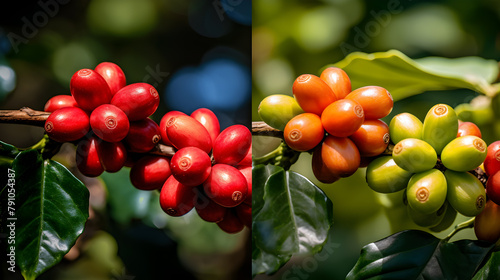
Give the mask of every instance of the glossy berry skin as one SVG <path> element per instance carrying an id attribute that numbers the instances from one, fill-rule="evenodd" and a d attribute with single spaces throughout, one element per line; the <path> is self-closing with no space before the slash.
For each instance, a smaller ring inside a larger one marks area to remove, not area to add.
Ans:
<path id="1" fill-rule="evenodd" d="M 129 131 L 130 125 L 129 121 L 126 115 L 122 110 L 115 106 L 110 104 L 103 104 L 93 110 L 90 116 L 90 124 L 93 131 L 98 137 L 105 141 L 110 142 L 118 142 L 124 139 L 127 135 Z"/>
<path id="2" fill-rule="evenodd" d="M 415 174 L 410 179 L 406 193 L 409 206 L 423 214 L 429 214 L 438 211 L 446 201 L 447 189 L 447 184 L 446 179 L 442 172 L 436 169 L 432 169 Z"/>
<path id="3" fill-rule="evenodd" d="M 207 196 L 220 205 L 226 207 L 234 207 L 240 204 L 246 199 L 248 191 L 247 181 L 243 174 L 239 170 L 232 166 L 224 164 L 215 164 L 212 168 L 211 174 L 203 184 L 204 190 Z"/>
<path id="4" fill-rule="evenodd" d="M 446 168 L 456 171 L 461 171 L 463 172 L 475 169 L 481 165 L 487 156 L 487 145 L 482 139 L 476 136 L 468 135 L 456 138 L 447 144 L 442 151 L 441 156 L 441 161 Z"/>
<path id="5" fill-rule="evenodd" d="M 187 116 L 186 115 L 186 114 L 180 111 L 169 111 L 163 116 L 160 122 L 159 126 L 161 138 L 162 143 L 169 146 L 172 146 L 172 144 L 168 138 L 166 128 L 167 130 L 167 121 L 168 121 L 170 117 L 181 115 Z"/>
<path id="6" fill-rule="evenodd" d="M 81 109 L 76 107 L 65 107 L 67 108 L 62 108 L 55 111 L 50 114 L 45 123 L 44 128 L 48 136 L 52 139 L 58 142 L 68 142 L 77 140 L 83 137 L 89 132 L 90 128 L 89 118 L 87 114 Z"/>
<path id="7" fill-rule="evenodd" d="M 196 147 L 184 147 L 176 152 L 171 159 L 170 164 L 172 175 L 183 185 L 192 187 L 200 185 L 207 179 L 210 174 L 212 163 L 210 158 L 207 153 Z"/>
<path id="8" fill-rule="evenodd" d="M 73 75 L 70 81 L 70 90 L 72 95 L 80 108 L 87 111 L 91 111 L 100 105 L 109 103 L 112 97 L 112 94 L 108 85 L 103 77 L 98 73 L 90 69 L 81 69 Z"/>
<path id="9" fill-rule="evenodd" d="M 345 98 L 356 101 L 362 106 L 364 113 L 366 119 L 378 119 L 382 118 L 386 116 L 392 111 L 393 105 L 393 99 L 390 93 L 384 88 L 377 86 L 366 86 L 355 90 L 348 94 Z"/>
<path id="10" fill-rule="evenodd" d="M 475 124 L 471 122 L 460 122 L 459 125 L 457 136 L 458 137 L 469 135 L 478 136 L 476 137 L 482 138 L 482 135 L 480 130 L 478 126 Z"/>
<path id="11" fill-rule="evenodd" d="M 251 229 L 252 221 L 252 209 L 251 205 L 248 205 L 244 203 L 242 203 L 234 208 L 234 209 L 239 220 L 246 226 Z"/>
<path id="12" fill-rule="evenodd" d="M 98 154 L 101 164 L 104 169 L 104 171 L 112 173 L 117 172 L 124 166 L 127 159 L 127 153 L 125 145 L 121 142 L 114 142 L 114 143 L 103 141 L 99 141 L 97 144 L 97 148 Z"/>
<path id="13" fill-rule="evenodd" d="M 308 74 L 303 74 L 296 79 L 293 84 L 292 88 L 293 94 L 296 100 L 299 105 L 305 112 L 310 113 L 321 115 L 322 112 L 328 105 L 337 100 L 337 98 L 331 88 L 320 78 L 314 75 Z"/>
<path id="14" fill-rule="evenodd" d="M 58 95 L 51 97 L 46 103 L 43 110 L 46 112 L 53 112 L 58 109 L 68 107 L 76 107 L 78 106 L 75 100 L 74 99 L 71 95 Z"/>
<path id="15" fill-rule="evenodd" d="M 342 99 L 346 97 L 351 91 L 351 82 L 346 72 L 340 68 L 334 67 L 328 67 L 321 73 L 320 78 L 327 83 L 334 93 L 338 99 Z"/>
<path id="16" fill-rule="evenodd" d="M 457 136 L 458 132 L 458 117 L 454 110 L 449 105 L 443 104 L 437 104 L 429 110 L 423 122 L 422 139 L 433 147 L 438 155 L 440 155 L 445 146 Z"/>
<path id="17" fill-rule="evenodd" d="M 434 227 L 440 224 L 443 219 L 446 213 L 448 207 L 452 207 L 445 203 L 438 209 L 438 211 L 430 213 L 422 213 L 419 211 L 412 208 L 408 205 L 407 207 L 407 211 L 408 215 L 415 224 L 422 227 Z"/>
<path id="18" fill-rule="evenodd" d="M 435 226 L 430 228 L 431 231 L 436 232 L 441 232 L 447 229 L 454 224 L 454 222 L 457 216 L 457 211 L 447 202 L 444 203 L 449 205 L 446 207 L 446 211 L 443 218 L 439 224 Z"/>
<path id="19" fill-rule="evenodd" d="M 111 100 L 111 104 L 116 106 L 126 113 L 130 121 L 137 121 L 151 116 L 156 110 L 159 105 L 159 95 L 156 89 L 152 85 L 145 83 L 135 83 L 126 86 L 117 91 Z"/>
<path id="20" fill-rule="evenodd" d="M 226 213 L 227 208 L 220 205 L 216 203 L 205 195 L 202 188 L 196 188 L 197 193 L 195 202 L 194 206 L 197 212 L 201 219 L 208 222 L 212 222 L 216 223 L 222 221 Z"/>
<path id="21" fill-rule="evenodd" d="M 486 188 L 487 197 L 491 200 L 497 204 L 500 204 L 500 172 L 496 172 L 495 174 L 491 175 L 488 179 L 487 183 Z"/>
<path id="22" fill-rule="evenodd" d="M 490 200 L 486 202 L 484 210 L 480 214 L 475 217 L 474 224 L 474 231 L 477 238 L 479 240 L 487 241 L 493 243 L 497 242 L 500 238 L 500 206 Z"/>
<path id="23" fill-rule="evenodd" d="M 358 168 L 360 164 L 360 155 L 358 150 L 354 142 L 348 138 L 340 138 L 329 135 L 324 140 L 322 144 L 322 159 L 324 163 L 333 174 L 340 177 L 347 177 L 355 173 Z"/>
<path id="24" fill-rule="evenodd" d="M 240 125 L 232 125 L 222 131 L 219 135 L 216 140 L 213 144 L 213 150 L 212 154 L 216 163 L 220 163 L 232 165 L 237 165 L 240 161 L 244 159 L 247 154 L 251 146 L 252 140 L 252 136 L 250 130 L 246 126 Z"/>
<path id="25" fill-rule="evenodd" d="M 326 184 L 330 184 L 335 182 L 339 180 L 341 178 L 340 177 L 332 173 L 324 163 L 322 157 L 322 146 L 320 145 L 314 149 L 311 162 L 313 173 L 316 179 L 321 182 Z"/>
<path id="26" fill-rule="evenodd" d="M 104 79 L 107 83 L 110 89 L 112 95 L 114 95 L 117 91 L 126 86 L 126 79 L 125 75 L 123 71 L 117 64 L 110 62 L 102 62 L 95 67 L 94 71 L 100 74 Z"/>
<path id="27" fill-rule="evenodd" d="M 289 120 L 298 115 L 304 112 L 295 99 L 291 96 L 279 94 L 274 94 L 264 98 L 259 105 L 258 109 L 258 113 L 261 119 L 267 124 L 272 127 L 281 131 L 283 131 L 285 127 Z"/>
<path id="28" fill-rule="evenodd" d="M 321 121 L 324 128 L 331 135 L 338 137 L 346 137 L 351 135 L 360 128 L 365 119 L 363 109 L 360 104 L 355 101 L 347 99 L 342 99 L 334 102 L 325 108 L 321 116 Z"/>
<path id="29" fill-rule="evenodd" d="M 398 166 L 410 172 L 415 173 L 423 172 L 432 168 L 436 165 L 437 159 L 437 155 L 434 149 L 426 142 L 422 140 L 413 138 L 407 138 L 397 143 L 394 147 L 392 155 L 394 160 Z"/>
<path id="30" fill-rule="evenodd" d="M 243 167 L 250 166 L 251 168 L 252 164 L 252 145 L 251 143 L 250 148 L 249 147 L 248 151 L 244 158 L 239 162 L 237 163 L 238 167 Z"/>
<path id="31" fill-rule="evenodd" d="M 178 149 L 191 146 L 197 147 L 204 151 L 208 154 L 212 148 L 212 143 L 211 138 L 209 133 L 203 125 L 199 122 L 193 118 L 189 116 L 177 115 L 178 116 L 173 116 L 168 119 L 166 125 L 167 136 L 174 147 Z"/>
<path id="32" fill-rule="evenodd" d="M 171 176 L 171 171 L 168 158 L 160 156 L 149 155 L 141 158 L 133 165 L 130 171 L 130 180 L 133 186 L 141 190 L 153 190 L 161 188 L 167 179 Z"/>
<path id="33" fill-rule="evenodd" d="M 394 160 L 391 156 L 383 156 L 375 159 L 367 166 L 366 173 L 366 180 L 369 187 L 375 191 L 381 193 L 393 193 L 402 190 L 406 188 L 411 177 L 414 174 L 410 172 L 403 169 L 396 164 Z"/>
<path id="34" fill-rule="evenodd" d="M 450 170 L 445 170 L 445 175 L 447 183 L 447 200 L 453 208 L 457 210 L 462 215 L 471 217 L 477 215 L 483 211 L 486 201 L 486 194 L 485 189 L 481 182 L 473 174 L 466 172 L 458 172 Z"/>
<path id="35" fill-rule="evenodd" d="M 97 137 L 92 135 L 79 141 L 76 151 L 76 164 L 79 171 L 84 175 L 88 177 L 96 177 L 102 174 L 104 170 L 101 164 L 98 154 L 97 148 L 98 142 L 102 141 Z"/>
<path id="36" fill-rule="evenodd" d="M 214 143 L 218 136 L 220 132 L 220 125 L 218 119 L 214 113 L 210 110 L 206 108 L 200 108 L 192 112 L 190 116 L 197 120 L 199 122 L 206 128 L 210 135 L 212 142 L 213 143 Z"/>
<path id="37" fill-rule="evenodd" d="M 229 209 L 227 210 L 223 220 L 217 223 L 220 229 L 227 233 L 232 234 L 238 233 L 244 229 L 244 225 L 237 216 L 237 215 L 233 209 Z"/>
<path id="38" fill-rule="evenodd" d="M 303 113 L 293 118 L 289 121 L 285 127 L 284 132 L 284 138 L 287 145 L 294 150 L 302 152 L 307 151 L 312 149 L 320 143 L 324 136 L 324 130 L 323 126 L 321 122 L 321 118 L 317 115 L 312 113 Z"/>
<path id="39" fill-rule="evenodd" d="M 388 145 L 390 141 L 389 128 L 387 124 L 381 120 L 365 120 L 359 129 L 355 132 L 349 137 L 356 145 L 362 157 L 370 157 L 379 155 L 384 152 Z"/>
<path id="40" fill-rule="evenodd" d="M 423 125 L 421 121 L 415 116 L 409 113 L 400 113 L 392 118 L 389 127 L 390 137 L 393 143 L 396 144 L 405 139 L 409 138 L 422 139 L 422 135 Z"/>
<path id="41" fill-rule="evenodd" d="M 251 206 L 252 204 L 252 167 L 251 165 L 249 166 L 238 166 L 237 168 L 244 176 L 247 182 L 247 194 L 246 199 L 242 202 L 244 203 Z"/>
<path id="42" fill-rule="evenodd" d="M 129 151 L 139 153 L 144 153 L 152 150 L 155 146 L 161 139 L 159 130 L 159 126 L 152 120 L 148 118 L 139 121 L 131 122 L 130 125 L 129 131 L 127 135 L 124 140 L 128 147 Z"/>
<path id="43" fill-rule="evenodd" d="M 189 187 L 185 186 L 180 183 L 171 175 L 165 182 L 161 189 L 160 196 L 160 205 L 163 211 L 169 215 L 176 217 L 184 215 L 193 209 L 196 198 L 196 189 Z"/>
<path id="44" fill-rule="evenodd" d="M 484 164 L 485 173 L 489 176 L 490 176 L 496 173 L 500 170 L 500 141 L 496 141 L 492 143 L 487 147 L 487 155 Z"/>

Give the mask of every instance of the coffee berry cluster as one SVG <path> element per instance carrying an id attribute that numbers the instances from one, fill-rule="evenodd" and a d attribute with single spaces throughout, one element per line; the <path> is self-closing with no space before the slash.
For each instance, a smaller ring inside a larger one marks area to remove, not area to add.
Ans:
<path id="1" fill-rule="evenodd" d="M 272 127 L 283 131 L 286 144 L 295 151 L 313 153 L 312 168 L 315 176 L 321 183 L 332 183 L 343 177 L 352 176 L 366 159 L 379 155 L 385 151 L 390 140 L 388 125 L 380 119 L 386 116 L 393 110 L 393 100 L 391 94 L 384 88 L 377 86 L 366 86 L 351 91 L 351 83 L 349 77 L 341 68 L 330 67 L 321 72 L 320 77 L 309 74 L 303 74 L 294 81 L 292 89 L 294 97 L 283 95 L 272 95 L 267 97 L 260 103 L 258 111 L 262 120 Z"/>
<path id="2" fill-rule="evenodd" d="M 127 85 L 124 73 L 118 65 L 110 62 L 102 62 L 93 69 L 81 69 L 72 76 L 70 83 L 70 95 L 58 95 L 49 99 L 45 105 L 44 110 L 51 113 L 47 119 L 44 127 L 49 138 L 58 142 L 71 142 L 76 144 L 76 166 L 83 175 L 93 177 L 100 176 L 104 172 L 118 172 L 123 166 L 130 167 L 130 179 L 133 186 L 141 190 L 160 190 L 160 206 L 167 214 L 173 216 L 182 216 L 195 208 L 200 217 L 205 221 L 214 222 L 223 230 L 229 233 L 235 233 L 251 225 L 251 133 L 248 128 L 242 125 L 233 125 L 220 132 L 219 120 L 211 110 L 204 108 L 197 109 L 189 115 L 179 111 L 171 111 L 163 116 L 159 125 L 149 117 L 157 110 L 160 101 L 158 91 L 148 83 L 134 83 Z M 175 152 L 172 157 L 151 153 L 160 144 L 170 146 Z"/>

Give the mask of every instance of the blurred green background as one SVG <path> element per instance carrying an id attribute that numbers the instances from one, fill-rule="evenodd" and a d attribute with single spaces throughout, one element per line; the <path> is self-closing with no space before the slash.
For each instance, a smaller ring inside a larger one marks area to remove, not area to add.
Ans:
<path id="1" fill-rule="evenodd" d="M 152 117 L 157 123 L 168 110 L 179 110 L 188 114 L 200 107 L 210 108 L 218 116 L 222 129 L 234 124 L 251 125 L 251 1 L 155 0 L 43 0 L 39 1 L 15 1 L 0 10 L 0 109 L 18 109 L 25 106 L 42 111 L 46 101 L 54 95 L 69 94 L 69 81 L 74 72 L 82 68 L 94 68 L 99 62 L 110 61 L 119 65 L 126 75 L 127 83 L 146 82 L 156 87 L 161 96 L 161 105 Z M 89 188 L 91 195 L 90 217 L 81 238 L 62 262 L 42 275 L 41 279 L 250 279 L 250 233 L 247 229 L 236 235 L 226 234 L 215 225 L 204 222 L 193 212 L 179 218 L 168 217 L 159 207 L 158 192 L 137 191 L 129 182 L 129 167 L 115 174 L 104 174 L 98 178 L 86 178 L 79 173 L 75 166 L 75 146 L 66 143 L 54 159 L 64 164 Z M 43 135 L 43 128 L 23 125 L 0 124 L 0 140 L 26 149 L 40 140 Z M 19 274 L 5 273 L 7 269 L 2 269 L 2 279 L 23 279 Z"/>
<path id="2" fill-rule="evenodd" d="M 398 49 L 412 58 L 435 56 L 449 57 L 477 56 L 489 59 L 500 60 L 500 5 L 494 0 L 466 1 L 436 0 L 432 1 L 406 1 L 402 0 L 376 1 L 348 0 L 292 1 L 277 0 L 273 1 L 255 0 L 253 4 L 252 49 L 252 117 L 254 121 L 260 121 L 257 111 L 261 99 L 272 94 L 283 94 L 292 95 L 292 84 L 296 77 L 306 73 L 319 75 L 323 67 L 341 60 L 348 54 L 355 51 L 370 53 Z M 311 156 L 303 152 L 300 159 L 291 169 L 304 175 L 324 190 L 333 202 L 334 223 L 324 251 L 317 255 L 296 256 L 273 276 L 260 275 L 254 279 L 343 279 L 356 262 L 362 246 L 404 229 L 422 229 L 410 221 L 402 204 L 402 193 L 387 195 L 374 193 L 365 183 L 365 169 L 359 169 L 354 175 L 330 185 L 322 184 L 314 178 L 311 167 Z M 396 102 L 392 113 L 383 119 L 388 124 L 393 116 L 401 112 L 410 112 L 423 120 L 428 110 L 437 103 L 446 103 L 453 107 L 473 100 L 479 94 L 470 90 L 460 89 L 456 90 L 427 92 Z M 265 137 L 254 137 L 253 146 L 255 156 L 263 155 L 278 145 L 279 141 Z M 469 229 L 458 233 L 454 239 L 475 238 L 473 231 Z M 486 141 L 490 143 L 499 138 L 488 131 L 484 131 Z M 485 127 L 500 123 L 495 119 L 489 119 Z M 445 237 L 451 229 L 435 235 L 439 237 Z M 467 218 L 458 215 L 455 224 Z M 491 108 L 485 113 L 492 117 Z"/>

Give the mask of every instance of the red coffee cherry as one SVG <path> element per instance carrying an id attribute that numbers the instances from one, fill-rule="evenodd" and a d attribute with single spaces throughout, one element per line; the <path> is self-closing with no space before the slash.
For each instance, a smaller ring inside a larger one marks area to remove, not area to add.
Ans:
<path id="1" fill-rule="evenodd" d="M 246 199 L 242 202 L 251 206 L 252 204 L 252 167 L 251 165 L 249 166 L 238 166 L 237 169 L 242 173 L 245 178 L 247 182 L 247 194 Z"/>
<path id="2" fill-rule="evenodd" d="M 111 100 L 111 104 L 116 106 L 126 113 L 130 121 L 137 121 L 151 116 L 156 110 L 159 105 L 159 95 L 156 89 L 152 85 L 145 83 L 135 83 L 126 86 L 117 91 Z"/>
<path id="3" fill-rule="evenodd" d="M 184 147 L 176 152 L 171 159 L 170 164 L 172 174 L 181 184 L 192 187 L 200 185 L 207 179 L 210 174 L 212 164 L 210 158 L 207 153 L 196 147 Z"/>
<path id="4" fill-rule="evenodd" d="M 58 95 L 51 97 L 46 103 L 44 107 L 44 111 L 47 112 L 53 112 L 58 109 L 68 107 L 77 107 L 77 103 L 71 95 Z"/>
<path id="5" fill-rule="evenodd" d="M 128 147 L 129 151 L 139 153 L 144 153 L 152 150 L 161 139 L 159 130 L 159 126 L 152 120 L 148 118 L 142 120 L 131 122 L 130 125 L 129 131 L 127 135 L 124 140 Z"/>
<path id="6" fill-rule="evenodd" d="M 231 234 L 237 233 L 243 230 L 244 229 L 244 225 L 237 216 L 234 210 L 235 209 L 228 209 L 222 221 L 218 222 L 217 224 L 221 230 L 222 229 L 225 232 Z"/>
<path id="7" fill-rule="evenodd" d="M 218 136 L 220 132 L 220 125 L 218 119 L 214 113 L 210 110 L 206 108 L 199 108 L 189 115 L 198 121 L 206 128 L 209 133 L 211 137 L 212 143 L 214 143 Z"/>
<path id="8" fill-rule="evenodd" d="M 232 125 L 221 132 L 213 144 L 213 156 L 216 163 L 222 163 L 231 165 L 235 165 L 239 163 L 246 156 L 251 145 L 252 137 L 250 130 L 246 126 L 240 125 Z"/>
<path id="9" fill-rule="evenodd" d="M 485 173 L 489 176 L 490 176 L 496 173 L 500 170 L 500 141 L 496 141 L 492 143 L 487 147 L 487 155 L 484 164 Z"/>
<path id="10" fill-rule="evenodd" d="M 87 111 L 91 111 L 100 105 L 103 104 L 109 103 L 112 97 L 110 89 L 104 78 L 98 73 L 90 69 L 81 69 L 73 75 L 70 81 L 70 89 L 71 93 L 79 107 Z"/>
<path id="11" fill-rule="evenodd" d="M 204 190 L 208 197 L 210 198 L 220 205 L 226 207 L 235 207 L 244 201 L 247 197 L 248 189 L 246 179 L 242 173 L 239 170 L 232 166 L 224 164 L 217 164 L 212 167 L 211 174 L 203 184 Z"/>
<path id="12" fill-rule="evenodd" d="M 340 138 L 329 135 L 324 139 L 322 146 L 322 159 L 324 163 L 333 174 L 340 177 L 347 177 L 355 173 L 358 168 L 360 164 L 360 155 L 358 150 L 355 144 L 348 138 Z"/>
<path id="13" fill-rule="evenodd" d="M 105 141 L 110 142 L 118 142 L 124 139 L 127 135 L 129 130 L 130 124 L 128 119 L 126 115 L 122 110 L 115 106 L 110 104 L 103 104 L 93 110 L 90 116 L 90 124 L 94 133 L 100 138 Z"/>
<path id="14" fill-rule="evenodd" d="M 251 205 L 248 205 L 244 203 L 242 203 L 234 208 L 234 209 L 239 220 L 246 226 L 251 229 L 252 221 L 252 210 Z"/>
<path id="15" fill-rule="evenodd" d="M 104 170 L 111 173 L 118 172 L 125 164 L 127 157 L 127 152 L 125 146 L 122 142 L 114 142 L 114 143 L 103 141 L 99 141 L 97 144 L 97 149 L 99 158 L 102 166 Z"/>
<path id="16" fill-rule="evenodd" d="M 384 88 L 377 86 L 366 86 L 355 90 L 348 94 L 345 98 L 353 100 L 358 102 L 363 108 L 365 116 L 365 119 L 378 119 L 382 118 L 386 116 L 392 111 L 393 105 L 393 99 L 390 93 Z"/>
<path id="17" fill-rule="evenodd" d="M 342 99 L 346 97 L 351 91 L 351 83 L 349 78 L 345 71 L 339 68 L 335 67 L 327 67 L 321 74 L 320 78 L 327 83 L 330 88 L 331 88 L 338 99 Z"/>
<path id="18" fill-rule="evenodd" d="M 363 109 L 361 105 L 357 102 L 352 100 L 346 99 L 342 99 L 334 102 L 327 106 L 323 112 L 321 116 L 321 121 L 324 128 L 328 133 L 334 136 L 341 137 L 346 137 L 351 135 L 359 129 L 365 119 Z"/>
<path id="19" fill-rule="evenodd" d="M 500 172 L 496 172 L 495 174 L 491 175 L 488 179 L 486 187 L 486 192 L 488 199 L 489 199 L 496 203 L 500 205 Z"/>
<path id="20" fill-rule="evenodd" d="M 113 95 L 119 90 L 125 86 L 126 86 L 126 79 L 125 75 L 123 71 L 117 64 L 110 62 L 102 62 L 95 67 L 94 71 L 100 74 L 104 79 L 107 83 L 109 87 L 112 94 Z"/>
<path id="21" fill-rule="evenodd" d="M 476 137 L 482 138 L 482 135 L 480 130 L 478 126 L 475 124 L 471 122 L 459 122 L 459 125 L 457 137 L 459 137 L 469 135 L 478 136 Z"/>
<path id="22" fill-rule="evenodd" d="M 284 132 L 284 138 L 287 145 L 294 150 L 302 152 L 307 151 L 312 149 L 320 143 L 324 136 L 325 132 L 322 124 L 321 119 L 318 115 L 310 113 L 304 113 L 294 117 L 289 121 L 285 127 Z"/>
<path id="23" fill-rule="evenodd" d="M 50 138 L 58 142 L 68 142 L 77 140 L 81 138 L 87 134 L 90 129 L 89 118 L 87 114 L 81 109 L 76 107 L 67 107 L 65 108 L 58 109 L 50 114 L 45 123 L 44 127 L 47 134 Z"/>
<path id="24" fill-rule="evenodd" d="M 102 174 L 104 170 L 101 164 L 98 154 L 97 148 L 98 142 L 103 141 L 93 135 L 83 139 L 78 143 L 76 151 L 76 164 L 79 171 L 84 175 L 88 177 L 96 177 Z"/>
<path id="25" fill-rule="evenodd" d="M 179 116 L 173 116 L 169 118 L 166 124 L 167 130 L 167 135 L 170 141 L 175 148 L 179 149 L 190 146 L 197 147 L 204 151 L 208 154 L 212 148 L 212 143 L 211 138 L 208 132 L 204 126 L 199 122 L 193 118 L 189 116 L 177 115 Z"/>
<path id="26" fill-rule="evenodd" d="M 240 166 L 241 167 L 250 166 L 251 168 L 252 164 L 252 145 L 251 143 L 250 148 L 249 147 L 248 151 L 244 158 L 237 164 L 239 169 Z"/>
<path id="27" fill-rule="evenodd" d="M 171 175 L 166 181 L 161 189 L 160 196 L 160 205 L 164 212 L 171 216 L 176 216 L 176 217 L 184 215 L 193 209 L 196 196 L 196 189 L 194 188 L 185 186 L 180 183 Z"/>
<path id="28" fill-rule="evenodd" d="M 389 131 L 389 127 L 386 123 L 381 120 L 365 120 L 359 129 L 353 134 L 349 137 L 356 145 L 360 153 L 361 157 L 369 157 L 376 156 L 384 152 L 388 145 L 390 140 Z"/>
<path id="29" fill-rule="evenodd" d="M 309 74 L 305 74 L 300 76 L 294 81 L 292 89 L 294 97 L 299 105 L 304 111 L 309 113 L 313 113 L 317 115 L 321 115 L 322 111 L 330 104 L 338 99 L 328 84 L 318 77 L 314 75 Z"/>
<path id="30" fill-rule="evenodd" d="M 162 143 L 169 146 L 173 146 L 169 139 L 168 138 L 166 130 L 167 128 L 167 121 L 168 121 L 170 117 L 181 115 L 186 115 L 186 114 L 180 111 L 170 111 L 163 116 L 160 122 L 159 126 L 161 138 Z"/>
<path id="31" fill-rule="evenodd" d="M 205 195 L 202 188 L 196 188 L 197 195 L 196 196 L 196 200 L 194 206 L 197 212 L 201 219 L 208 222 L 214 222 L 216 223 L 222 221 L 228 208 L 226 208 L 216 203 Z"/>
<path id="32" fill-rule="evenodd" d="M 130 171 L 130 180 L 133 186 L 141 190 L 153 190 L 161 188 L 167 179 L 171 176 L 171 171 L 168 158 L 160 156 L 149 155 L 141 158 L 133 165 Z"/>
<path id="33" fill-rule="evenodd" d="M 331 184 L 339 180 L 340 178 L 341 177 L 331 172 L 328 168 L 323 161 L 322 156 L 322 145 L 321 145 L 317 147 L 316 147 L 313 153 L 312 158 L 312 167 L 313 173 L 316 179 L 321 182 L 327 184 Z"/>

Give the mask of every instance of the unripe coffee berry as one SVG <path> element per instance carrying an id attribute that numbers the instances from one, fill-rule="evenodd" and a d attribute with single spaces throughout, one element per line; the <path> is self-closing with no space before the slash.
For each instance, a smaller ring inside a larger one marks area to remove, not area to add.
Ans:
<path id="1" fill-rule="evenodd" d="M 432 169 L 413 175 L 410 179 L 406 193 L 409 206 L 415 210 L 425 214 L 429 214 L 438 211 L 445 202 L 447 193 L 447 184 L 446 179 L 442 172 L 436 169 Z"/>
<path id="2" fill-rule="evenodd" d="M 58 95 L 51 97 L 46 103 L 44 107 L 44 111 L 47 112 L 53 112 L 58 109 L 68 107 L 77 107 L 77 103 L 71 95 Z"/>
<path id="3" fill-rule="evenodd" d="M 133 83 L 122 88 L 115 94 L 111 100 L 111 103 L 121 109 L 128 117 L 130 121 L 137 121 L 149 117 L 154 113 L 159 105 L 159 95 L 156 89 L 152 85 L 145 83 Z"/>
<path id="4" fill-rule="evenodd" d="M 432 168 L 436 165 L 437 159 L 437 155 L 435 151 L 432 146 L 422 140 L 413 138 L 407 138 L 397 143 L 394 147 L 392 155 L 396 164 L 402 168 L 410 172 L 417 173 L 428 170 Z"/>
<path id="5" fill-rule="evenodd" d="M 159 126 L 152 120 L 148 118 L 142 120 L 131 122 L 130 125 L 129 131 L 127 135 L 124 140 L 128 147 L 130 152 L 144 153 L 152 150 L 161 139 L 159 130 Z"/>
<path id="6" fill-rule="evenodd" d="M 84 175 L 88 177 L 96 177 L 102 174 L 104 170 L 101 164 L 99 157 L 97 148 L 98 142 L 103 141 L 93 135 L 79 141 L 76 151 L 76 159 L 75 159 L 78 170 Z"/>
<path id="7" fill-rule="evenodd" d="M 192 117 L 199 122 L 206 128 L 210 135 L 212 142 L 213 143 L 214 143 L 218 136 L 220 132 L 220 125 L 218 119 L 214 113 L 210 110 L 206 108 L 200 108 L 192 112 L 190 116 Z"/>
<path id="8" fill-rule="evenodd" d="M 475 124 L 471 122 L 460 122 L 457 136 L 458 137 L 469 135 L 478 136 L 476 137 L 482 138 L 482 135 L 480 130 L 478 126 Z"/>
<path id="9" fill-rule="evenodd" d="M 196 196 L 196 189 L 189 187 L 185 186 L 180 183 L 171 175 L 165 182 L 161 189 L 160 196 L 160 205 L 164 212 L 171 216 L 175 216 L 176 217 L 184 215 L 193 209 Z"/>
<path id="10" fill-rule="evenodd" d="M 196 147 L 184 147 L 176 152 L 171 159 L 170 164 L 172 174 L 181 184 L 192 187 L 200 185 L 207 179 L 210 174 L 212 164 L 210 158 L 207 153 Z"/>
<path id="11" fill-rule="evenodd" d="M 232 125 L 221 132 L 213 144 L 213 156 L 216 163 L 221 163 L 225 164 L 234 165 L 238 164 L 247 154 L 250 148 L 252 140 L 252 136 L 250 130 L 246 127 L 242 125 Z"/>
<path id="12" fill-rule="evenodd" d="M 463 172 L 475 169 L 481 165 L 487 156 L 487 145 L 482 139 L 476 136 L 469 135 L 456 138 L 447 144 L 442 151 L 441 156 L 441 161 L 446 168 L 456 171 L 461 171 Z"/>
<path id="13" fill-rule="evenodd" d="M 87 134 L 90 129 L 89 118 L 87 114 L 81 109 L 76 107 L 67 107 L 65 108 L 58 109 L 50 114 L 45 123 L 44 128 L 48 136 L 52 139 L 58 142 L 68 142 L 77 140 L 81 138 Z"/>
<path id="14" fill-rule="evenodd" d="M 451 141 L 456 138 L 458 131 L 458 117 L 453 108 L 445 104 L 439 104 L 432 107 L 428 112 L 423 122 L 422 139 L 433 147 L 438 155 L 440 155 L 444 147 Z"/>
<path id="15" fill-rule="evenodd" d="M 90 69 L 81 69 L 72 76 L 70 83 L 70 89 L 71 93 L 79 107 L 87 111 L 91 111 L 100 105 L 109 103 L 112 97 L 112 94 L 108 85 L 103 77 L 98 73 Z"/>
<path id="16" fill-rule="evenodd" d="M 119 66 L 114 63 L 110 62 L 102 62 L 95 67 L 94 71 L 100 74 L 104 79 L 107 83 L 109 87 L 112 94 L 113 95 L 119 90 L 126 85 L 126 80 L 125 75 L 123 71 Z"/>
<path id="17" fill-rule="evenodd" d="M 477 215 L 483 211 L 486 201 L 486 193 L 484 187 L 477 177 L 467 172 L 458 172 L 450 170 L 445 170 L 445 175 L 447 183 L 447 201 L 462 215 L 471 217 Z"/>
<path id="18" fill-rule="evenodd" d="M 211 174 L 203 184 L 204 190 L 207 196 L 220 205 L 226 207 L 234 207 L 240 204 L 246 199 L 248 191 L 247 181 L 243 174 L 239 170 L 232 166 L 224 164 L 217 164 L 212 167 Z"/>
<path id="19" fill-rule="evenodd" d="M 394 160 L 391 156 L 383 156 L 375 159 L 367 166 L 366 173 L 366 180 L 369 187 L 375 191 L 381 193 L 391 193 L 396 192 L 402 190 L 407 187 L 409 181 L 413 174 L 410 172 L 403 169 L 396 164 Z"/>
<path id="20" fill-rule="evenodd" d="M 127 135 L 129 131 L 130 124 L 128 119 L 126 115 L 122 110 L 115 106 L 110 104 L 103 104 L 93 110 L 90 116 L 90 124 L 94 133 L 100 138 L 105 141 L 110 142 L 118 142 L 124 139 Z"/>
<path id="21" fill-rule="evenodd" d="M 422 135 L 423 125 L 421 121 L 415 116 L 409 113 L 400 113 L 392 118 L 389 127 L 390 137 L 393 143 L 396 144 L 405 139 L 409 138 L 422 139 Z"/>
<path id="22" fill-rule="evenodd" d="M 258 113 L 261 119 L 267 124 L 272 127 L 281 131 L 283 131 L 287 123 L 294 117 L 304 112 L 295 99 L 291 96 L 278 94 L 268 96 L 261 101 L 258 108 Z"/>
<path id="23" fill-rule="evenodd" d="M 133 186 L 141 190 L 152 190 L 161 188 L 164 183 L 171 175 L 171 171 L 168 158 L 159 156 L 148 155 L 141 158 L 133 165 L 130 171 L 130 180 Z"/>

